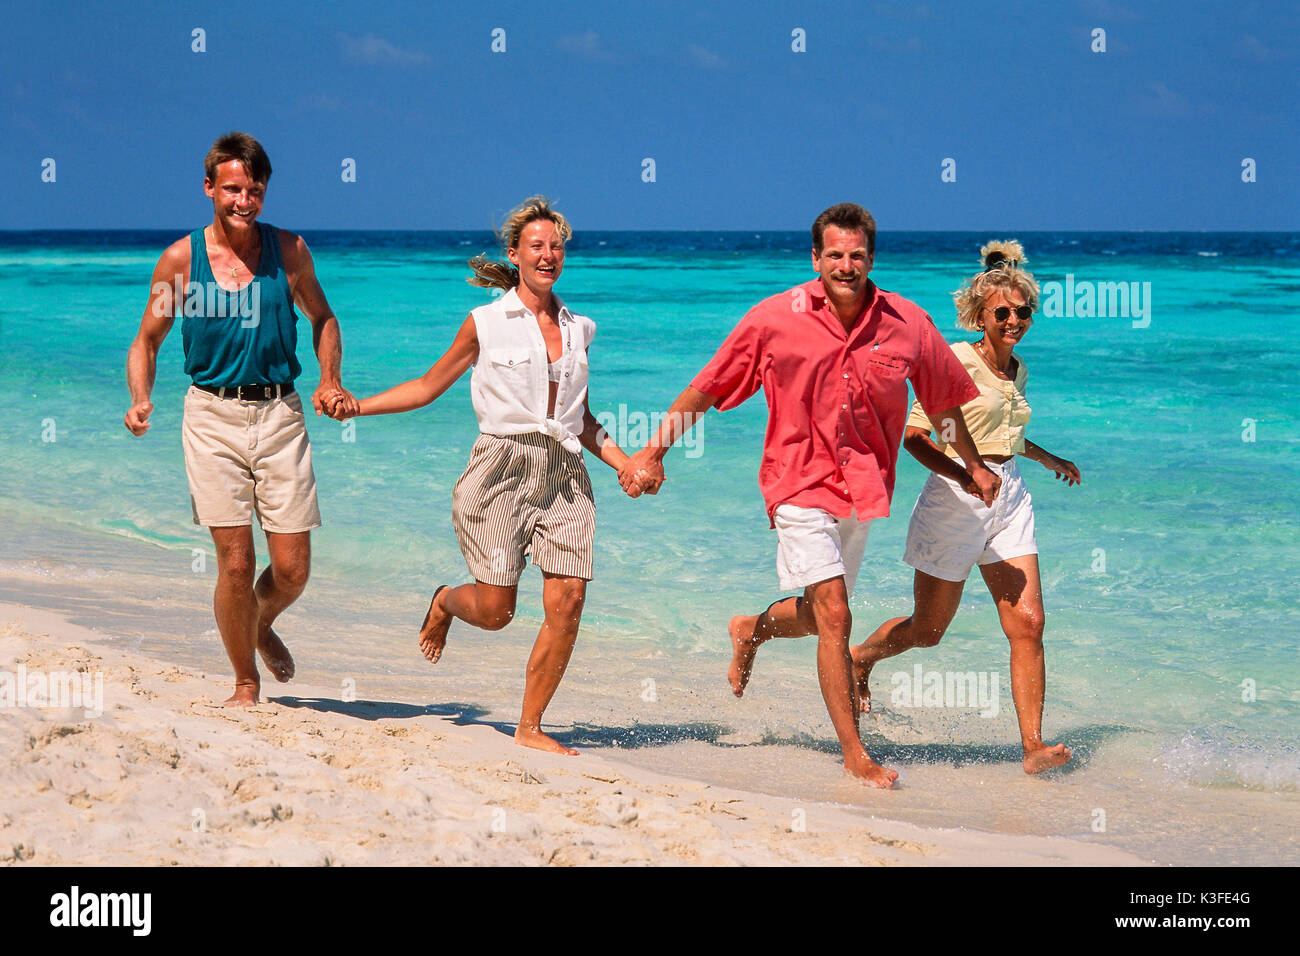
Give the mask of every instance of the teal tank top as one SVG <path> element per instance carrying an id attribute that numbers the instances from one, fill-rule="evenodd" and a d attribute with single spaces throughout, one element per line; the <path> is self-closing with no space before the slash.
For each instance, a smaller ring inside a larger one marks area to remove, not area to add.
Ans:
<path id="1" fill-rule="evenodd" d="M 191 234 L 190 280 L 178 301 L 177 314 L 183 317 L 182 334 L 185 357 L 184 369 L 195 384 L 216 387 L 231 387 L 254 384 L 285 384 L 293 382 L 302 371 L 296 356 L 297 319 L 275 227 L 259 222 L 262 248 L 255 276 L 246 288 L 232 293 L 220 287 L 213 276 L 202 227 Z"/>

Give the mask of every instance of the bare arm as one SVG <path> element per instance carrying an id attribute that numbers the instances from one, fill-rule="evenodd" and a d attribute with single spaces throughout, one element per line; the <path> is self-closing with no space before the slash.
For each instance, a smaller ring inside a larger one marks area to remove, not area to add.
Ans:
<path id="1" fill-rule="evenodd" d="M 317 414 L 327 411 L 324 403 L 340 406 L 329 411 L 336 417 L 345 418 L 356 413 L 356 399 L 341 386 L 341 370 L 342 350 L 340 325 L 328 302 L 317 278 L 311 254 L 301 236 L 280 229 L 280 241 L 286 272 L 295 305 L 311 323 L 313 331 L 313 346 L 320 368 L 320 381 L 311 399 Z"/>
<path id="2" fill-rule="evenodd" d="M 932 440 L 930 431 L 910 425 L 904 432 L 903 446 L 913 458 L 929 470 L 960 484 L 970 492 L 972 483 L 970 475 L 939 449 Z"/>
<path id="3" fill-rule="evenodd" d="M 361 400 L 356 414 L 367 415 L 399 413 L 428 405 L 444 393 L 478 359 L 479 347 L 474 320 L 470 314 L 461 326 L 447 351 L 423 376 L 402 383 L 374 396 Z"/>
<path id="4" fill-rule="evenodd" d="M 1050 453 L 1026 439 L 1024 443 L 1025 448 L 1021 454 L 1025 457 L 1042 464 L 1045 468 L 1054 472 L 1057 479 L 1066 481 L 1067 485 L 1081 484 L 1081 473 L 1074 463 L 1059 457 Z"/>
<path id="5" fill-rule="evenodd" d="M 707 411 L 716 405 L 718 399 L 689 385 L 674 402 L 663 418 L 660 426 L 644 448 L 632 455 L 620 473 L 620 482 L 631 495 L 630 483 L 636 483 L 644 490 L 654 494 L 665 479 L 662 461 L 669 448 L 700 420 Z"/>
<path id="6" fill-rule="evenodd" d="M 126 373 L 131 405 L 124 418 L 124 425 L 137 437 L 143 435 L 150 426 L 149 418 L 154 407 L 150 397 L 156 377 L 157 355 L 173 324 L 176 304 L 175 295 L 178 288 L 183 288 L 189 273 L 189 241 L 187 237 L 171 245 L 161 256 L 152 276 L 150 294 L 138 332 L 128 351 Z"/>
<path id="7" fill-rule="evenodd" d="M 990 508 L 1000 489 L 1001 478 L 990 470 L 984 463 L 968 430 L 960 406 L 954 406 L 930 419 L 937 430 L 958 452 L 966 464 L 970 480 L 974 482 L 980 491 L 978 495 Z"/>

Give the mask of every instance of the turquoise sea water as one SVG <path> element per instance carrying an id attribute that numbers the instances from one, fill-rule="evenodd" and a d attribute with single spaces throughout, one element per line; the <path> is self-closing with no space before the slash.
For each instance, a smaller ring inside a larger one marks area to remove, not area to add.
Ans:
<path id="1" fill-rule="evenodd" d="M 976 576 L 943 645 L 881 664 L 875 686 L 878 714 L 863 725 L 869 749 L 903 774 L 900 792 L 872 795 L 838 777 L 833 734 L 816 689 L 813 640 L 764 646 L 746 699 L 735 702 L 725 685 L 728 617 L 758 611 L 777 597 L 773 541 L 755 479 L 766 414 L 762 399 L 704 421 L 693 448 L 670 453 L 667 485 L 657 498 L 624 499 L 611 470 L 588 456 L 598 502 L 597 566 L 574 663 L 548 715 L 563 737 L 666 771 L 847 805 L 928 825 L 1053 834 L 1118 845 L 1158 862 L 1296 863 L 1300 805 L 1300 616 L 1295 601 L 1300 518 L 1293 489 L 1300 438 L 1300 234 L 1021 234 L 1039 281 L 1151 283 L 1149 316 L 1040 316 L 1019 350 L 1029 368 L 1030 438 L 1081 467 L 1084 484 L 1067 489 L 1034 462 L 1020 462 L 1035 501 L 1047 613 L 1047 737 L 1069 742 L 1077 755 L 1069 771 L 1033 781 L 1021 775 L 1005 648 L 988 595 Z M 0 234 L 1 515 L 8 545 L 0 562 L 0 598 L 61 608 L 150 650 L 226 673 L 210 614 L 211 540 L 191 523 L 179 435 L 184 378 L 178 329 L 161 353 L 152 430 L 140 440 L 125 431 L 124 355 L 137 327 L 158 252 L 176 233 Z M 375 698 L 397 695 L 502 725 L 516 718 L 526 652 L 540 618 L 540 575 L 524 575 L 517 621 L 498 635 L 459 630 L 433 678 L 410 641 L 435 583 L 467 579 L 450 523 L 450 495 L 477 432 L 465 378 L 427 410 L 341 425 L 324 418 L 308 421 L 326 526 L 314 536 L 313 583 L 286 619 L 287 638 L 317 682 L 368 673 Z M 629 424 L 628 445 L 643 439 L 637 424 L 667 407 L 753 302 L 811 277 L 805 234 L 590 233 L 574 240 L 558 290 L 572 308 L 595 318 L 590 406 Z M 485 292 L 465 284 L 465 258 L 492 247 L 487 234 L 309 234 L 322 283 L 344 329 L 346 386 L 367 395 L 425 371 Z M 958 340 L 949 294 L 973 268 L 983 235 L 882 234 L 872 278 L 926 307 L 950 341 Z M 910 609 L 911 570 L 900 562 L 908 515 L 925 473 L 903 454 L 891 519 L 875 522 L 853 606 L 856 637 Z M 890 699 L 891 676 L 928 671 L 1000 674 L 999 716 L 981 719 L 975 706 L 908 707 Z M 306 321 L 299 327 L 304 392 L 316 371 Z"/>

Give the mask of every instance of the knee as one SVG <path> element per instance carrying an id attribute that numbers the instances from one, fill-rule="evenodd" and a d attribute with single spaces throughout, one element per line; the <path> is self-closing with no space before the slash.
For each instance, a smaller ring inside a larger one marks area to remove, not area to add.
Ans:
<path id="1" fill-rule="evenodd" d="M 552 597 L 547 603 L 547 615 L 553 625 L 566 628 L 576 628 L 580 620 L 585 601 L 585 591 L 581 588 L 566 588 L 559 594 Z"/>
<path id="2" fill-rule="evenodd" d="M 511 622 L 515 613 L 515 602 L 511 599 L 490 599 L 481 603 L 479 607 L 481 621 L 478 626 L 485 630 L 496 631 L 503 629 Z"/>
<path id="3" fill-rule="evenodd" d="M 273 566 L 273 574 L 277 585 L 283 589 L 296 593 L 301 592 L 305 587 L 308 581 L 310 573 L 310 566 L 305 562 L 292 562 L 282 566 Z"/>
<path id="4" fill-rule="evenodd" d="M 837 596 L 820 599 L 814 599 L 813 605 L 814 615 L 818 625 L 819 633 L 826 634 L 846 635 L 851 631 L 852 617 L 847 602 Z"/>
<path id="5" fill-rule="evenodd" d="M 253 551 L 240 548 L 218 553 L 218 574 L 227 583 L 238 588 L 252 589 L 255 577 L 256 561 Z"/>
<path id="6" fill-rule="evenodd" d="M 913 646 L 922 647 L 933 647 L 939 644 L 946 630 L 946 626 L 937 622 L 927 621 L 913 618 L 911 630 L 913 641 Z"/>
<path id="7" fill-rule="evenodd" d="M 1013 620 L 1008 622 L 1005 629 L 1008 638 L 1011 642 L 1041 648 L 1045 625 L 1045 615 L 1040 611 L 1026 611 L 1017 615 Z"/>

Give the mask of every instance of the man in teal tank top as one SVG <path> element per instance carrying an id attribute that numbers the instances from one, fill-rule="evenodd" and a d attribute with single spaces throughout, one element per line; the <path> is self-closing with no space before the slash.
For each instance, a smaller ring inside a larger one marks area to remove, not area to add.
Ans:
<path id="1" fill-rule="evenodd" d="M 302 402 L 293 384 L 302 370 L 296 355 L 298 309 L 310 321 L 321 378 L 311 400 L 317 414 L 355 406 L 355 399 L 341 387 L 341 333 L 316 276 L 312 256 L 299 235 L 258 222 L 271 172 L 270 161 L 258 141 L 245 133 L 230 133 L 216 140 L 205 160 L 205 192 L 213 201 L 213 222 L 167 247 L 155 270 L 148 304 L 126 362 L 131 404 L 124 424 L 137 437 L 149 430 L 158 352 L 176 317 L 181 317 L 186 372 L 193 382 L 186 395 L 182 434 L 195 523 L 210 528 L 219 564 L 213 611 L 235 674 L 235 690 L 226 705 L 254 705 L 260 700 L 257 653 L 278 681 L 287 681 L 294 675 L 294 661 L 272 626 L 279 614 L 301 595 L 310 570 L 310 532 L 321 525 Z M 252 524 L 255 514 L 266 536 L 271 564 L 256 577 Z"/>

